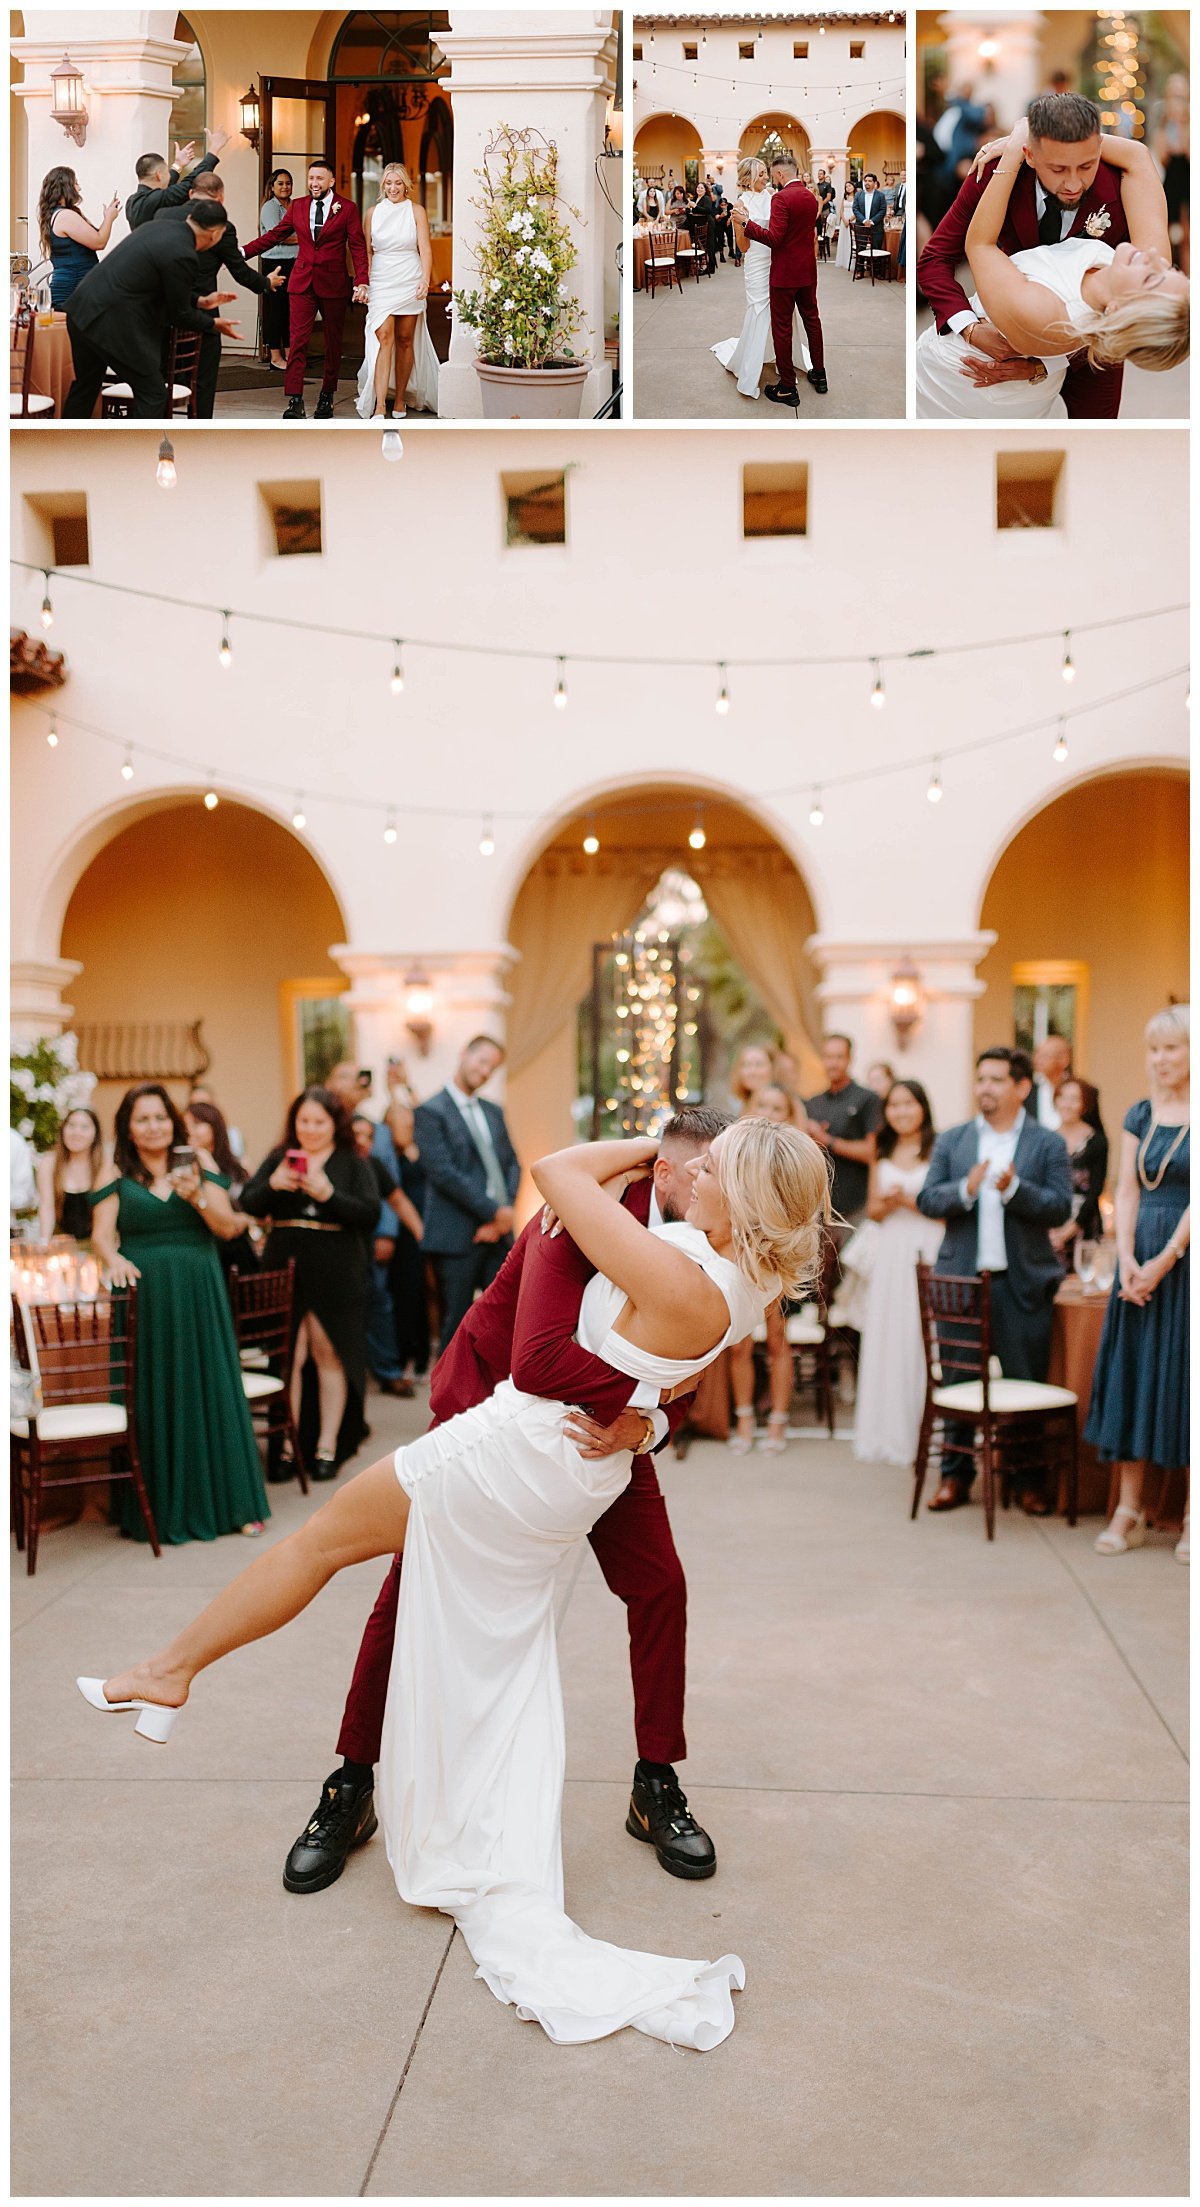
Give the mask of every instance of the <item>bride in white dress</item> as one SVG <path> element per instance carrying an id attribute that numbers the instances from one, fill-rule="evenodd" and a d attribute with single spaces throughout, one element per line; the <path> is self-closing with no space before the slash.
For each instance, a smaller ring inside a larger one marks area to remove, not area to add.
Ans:
<path id="1" fill-rule="evenodd" d="M 749 239 L 745 243 L 743 263 L 746 309 L 740 336 L 715 344 L 710 348 L 720 363 L 735 377 L 739 394 L 752 400 L 759 397 L 762 372 L 772 347 L 769 298 L 771 258 L 770 247 Z M 738 171 L 740 190 L 735 206 L 743 216 L 765 228 L 769 223 L 773 195 L 766 166 L 760 159 L 743 162 Z"/>
<path id="2" fill-rule="evenodd" d="M 564 1729 L 554 1630 L 554 1591 L 561 1565 L 630 1477 L 628 1458 L 585 1461 L 563 1432 L 569 1406 L 522 1392 L 520 1310 L 510 1378 L 487 1400 L 349 1480 L 302 1528 L 264 1553 L 158 1656 L 110 1680 L 78 1680 L 93 1708 L 135 1710 L 142 1735 L 165 1741 L 199 1670 L 296 1616 L 340 1568 L 404 1549 L 399 1620 L 388 1699 L 379 1787 L 389 1861 L 404 1899 L 452 1914 L 490 1990 L 561 2044 L 595 2040 L 627 2026 L 680 2047 L 709 2050 L 733 2028 L 732 1990 L 745 1982 L 740 1958 L 682 1959 L 624 1950 L 589 1937 L 564 1914 L 561 1841 Z M 615 1368 L 671 1386 L 705 1367 L 756 1324 L 768 1302 L 816 1277 L 830 1194 L 823 1153 L 796 1130 L 749 1118 L 726 1130 L 696 1162 L 686 1222 L 647 1231 L 612 1198 L 649 1167 L 657 1146 L 645 1139 L 582 1145 L 543 1160 L 533 1171 L 539 1190 L 598 1272 L 582 1295 L 577 1338 Z M 540 1256 L 535 1238 L 524 1277 Z"/>
<path id="3" fill-rule="evenodd" d="M 962 335 L 925 328 L 916 347 L 917 412 L 924 418 L 1031 419 L 1065 415 L 1061 392 L 1072 354 L 1085 351 L 1095 367 L 1127 361 L 1150 371 L 1172 368 L 1188 356 L 1189 280 L 1171 266 L 1165 196 L 1147 148 L 1122 139 L 1101 138 L 1102 160 L 1122 171 L 1121 200 L 1131 235 L 1146 242 L 1109 247 L 1101 237 L 1085 235 L 1007 255 L 997 246 L 1013 184 L 1024 162 L 1029 126 L 1024 118 L 1000 148 L 1000 159 L 968 229 L 967 252 L 976 286 L 971 309 L 1001 332 L 1024 357 L 1041 362 L 1045 372 L 1034 381 L 1014 380 L 981 384 L 974 377 L 988 374 L 990 363 Z M 976 164 L 981 168 L 998 152 L 995 145 L 982 148 Z"/>
<path id="4" fill-rule="evenodd" d="M 411 178 L 401 163 L 391 163 L 382 171 L 382 197 L 367 213 L 363 228 L 370 259 L 364 359 L 359 372 L 356 410 L 364 421 L 384 412 L 389 392 L 394 386 L 396 418 L 403 418 L 409 406 L 436 412 L 439 364 L 426 325 L 426 302 L 432 275 L 432 251 L 426 210 L 413 200 Z"/>
<path id="5" fill-rule="evenodd" d="M 915 1266 L 918 1260 L 933 1264 L 944 1232 L 942 1222 L 925 1219 L 915 1204 L 928 1172 L 935 1134 L 928 1098 L 920 1083 L 897 1080 L 888 1091 L 871 1177 L 867 1208 L 873 1244 L 861 1333 L 853 1447 L 858 1460 L 912 1467 L 924 1404 L 925 1372 Z"/>

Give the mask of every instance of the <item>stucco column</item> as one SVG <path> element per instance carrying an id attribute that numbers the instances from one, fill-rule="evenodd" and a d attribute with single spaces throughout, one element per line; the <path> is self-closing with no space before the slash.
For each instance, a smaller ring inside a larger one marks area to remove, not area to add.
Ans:
<path id="1" fill-rule="evenodd" d="M 476 1033 L 487 1032 L 504 1042 L 508 1004 L 507 977 L 520 954 L 507 945 L 479 951 L 374 951 L 351 945 L 334 945 L 330 954 L 352 982 L 345 1000 L 353 1021 L 355 1062 L 372 1068 L 377 1096 L 384 1096 L 387 1058 L 403 1057 L 418 1097 L 434 1093 L 453 1072 L 464 1044 Z M 408 1030 L 410 998 L 418 977 L 428 988 L 430 1002 L 424 1014 L 432 1029 L 423 1055 L 420 1043 Z M 503 1072 L 497 1076 L 497 1091 L 503 1087 Z"/>
<path id="2" fill-rule="evenodd" d="M 990 930 L 954 940 L 847 941 L 816 934 L 805 945 L 822 973 L 817 992 L 826 1031 L 841 1031 L 852 1037 L 858 1078 L 876 1058 L 891 1062 L 900 1077 L 906 1068 L 927 1087 L 938 1125 L 951 1124 L 969 1115 L 972 1105 L 973 1024 L 975 1002 L 985 991 L 976 969 L 997 938 Z M 901 960 L 908 957 L 918 969 L 921 1004 L 920 1021 L 903 1044 L 891 1019 L 892 977 Z"/>
<path id="3" fill-rule="evenodd" d="M 82 974 L 83 968 L 78 961 L 59 959 L 13 960 L 10 969 L 10 1030 L 16 1040 L 33 1041 L 43 1036 L 55 1036 L 68 1030 L 74 1017 L 73 1006 L 63 1001 L 63 992 Z"/>
<path id="4" fill-rule="evenodd" d="M 999 116 L 1012 120 L 1024 113 L 1029 101 L 1041 87 L 1040 44 L 1045 17 L 1036 9 L 1025 16 L 998 16 L 986 9 L 945 11 L 939 19 L 945 31 L 948 90 L 951 94 L 971 85 L 977 104 L 994 104 Z M 994 54 L 979 55 L 981 43 L 995 46 Z"/>
<path id="5" fill-rule="evenodd" d="M 558 148 L 558 189 L 564 206 L 580 209 L 581 221 L 568 217 L 579 250 L 576 264 L 567 282 L 582 306 L 583 322 L 576 344 L 593 362 L 580 405 L 582 419 L 593 417 L 607 395 L 604 359 L 605 205 L 596 176 L 596 161 L 602 156 L 607 99 L 615 84 L 616 38 L 602 11 L 584 9 L 500 14 L 453 9 L 452 30 L 438 37 L 452 64 L 448 85 L 454 117 L 454 288 L 473 288 L 476 280 L 475 244 L 480 228 L 478 171 L 487 145 L 502 127 L 537 129 Z M 474 333 L 454 319 L 449 356 L 439 375 L 439 412 L 446 418 L 478 417 L 482 412 Z"/>
<path id="6" fill-rule="evenodd" d="M 190 48 L 174 38 L 176 11 L 77 10 L 41 12 L 32 17 L 39 35 L 13 40 L 10 51 L 24 65 L 24 81 L 13 88 L 25 107 L 28 149 L 23 201 L 13 212 L 30 216 L 29 251 L 35 260 L 41 256 L 34 222 L 41 179 L 53 166 L 71 166 L 79 179 L 84 207 L 94 219 L 115 190 L 125 199 L 136 188 L 135 163 L 142 154 L 153 150 L 170 157 L 171 115 L 176 96 L 171 73 Z M 67 52 L 83 73 L 88 120 L 85 145 L 78 147 L 50 117 L 52 98 L 50 74 Z M 114 228 L 117 239 L 128 233 L 122 217 Z"/>

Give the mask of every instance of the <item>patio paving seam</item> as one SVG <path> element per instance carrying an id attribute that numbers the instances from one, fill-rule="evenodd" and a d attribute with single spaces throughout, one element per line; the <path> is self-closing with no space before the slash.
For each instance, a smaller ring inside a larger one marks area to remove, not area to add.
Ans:
<path id="1" fill-rule="evenodd" d="M 1044 1545 L 1054 1553 L 1062 1568 L 1078 1591 L 1124 1667 L 1152 1710 L 1186 1766 L 1191 1767 L 1187 1750 L 1174 1731 L 1135 1668 L 1087 1587 L 1074 1570 L 1064 1550 L 1051 1540 L 1038 1522 L 1034 1520 L 1035 1529 Z"/>
<path id="2" fill-rule="evenodd" d="M 392 2123 L 445 1967 L 457 1930 L 457 1926 L 451 1926 L 448 1937 L 393 2095 L 378 2135 L 357 2195 L 361 2198 L 367 2196 L 369 2185 Z"/>
<path id="3" fill-rule="evenodd" d="M 707 1794 L 742 1794 L 804 1798 L 971 1801 L 1044 1805 L 1158 1808 L 1188 1806 L 1189 1796 L 1095 1796 L 1015 1794 L 927 1789 L 786 1786 L 701 1779 L 695 1782 Z M 168 1779 L 121 1777 L 123 1787 L 169 1783 L 175 1786 L 279 1786 L 293 1788 L 308 1781 L 311 1771 L 299 1776 L 271 1776 L 259 1773 L 237 1776 L 181 1776 Z M 12 1782 L 23 1784 L 107 1786 L 112 1782 L 110 1774 L 81 1773 L 76 1776 L 23 1774 L 13 1771 Z M 624 1790 L 628 1782 L 624 1776 L 596 1777 L 581 1775 L 566 1778 L 566 1786 L 604 1786 Z"/>

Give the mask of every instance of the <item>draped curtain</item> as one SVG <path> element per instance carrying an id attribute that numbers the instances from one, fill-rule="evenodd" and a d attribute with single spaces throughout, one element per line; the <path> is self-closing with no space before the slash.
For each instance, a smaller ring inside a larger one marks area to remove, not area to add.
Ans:
<path id="1" fill-rule="evenodd" d="M 546 1048 L 568 1020 L 573 1025 L 576 1009 L 592 984 L 592 946 L 631 926 L 662 869 L 659 855 L 628 850 L 577 869 L 572 859 L 556 854 L 544 860 L 525 882 L 514 909 L 510 934 L 521 955 L 510 984 L 512 1001 L 507 1023 L 509 1075 L 519 1072 Z"/>
<path id="2" fill-rule="evenodd" d="M 764 849 L 753 854 L 753 863 L 730 864 L 720 852 L 688 854 L 688 868 L 700 886 L 713 919 L 734 958 L 783 1033 L 788 1050 L 796 1057 L 806 1094 L 819 1091 L 825 1078 L 817 1048 L 823 1025 L 812 966 L 803 945 L 815 929 L 815 917 L 804 883 L 784 853 Z"/>

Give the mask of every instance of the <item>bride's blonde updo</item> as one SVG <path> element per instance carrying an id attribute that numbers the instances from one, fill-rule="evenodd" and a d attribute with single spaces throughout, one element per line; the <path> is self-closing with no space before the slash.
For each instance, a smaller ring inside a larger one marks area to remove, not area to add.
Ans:
<path id="1" fill-rule="evenodd" d="M 825 1229 L 831 1217 L 830 1175 L 824 1152 L 811 1138 L 795 1129 L 762 1119 L 742 1118 L 724 1131 L 712 1159 L 730 1215 L 734 1263 L 757 1286 L 769 1289 L 774 1281 L 790 1297 L 815 1284 L 820 1272 Z"/>
<path id="2" fill-rule="evenodd" d="M 1185 295 L 1144 293 L 1112 304 L 1095 317 L 1091 325 L 1081 324 L 1087 356 L 1093 368 L 1110 368 L 1126 362 L 1148 372 L 1163 372 L 1186 361 L 1190 347 L 1190 299 Z"/>

